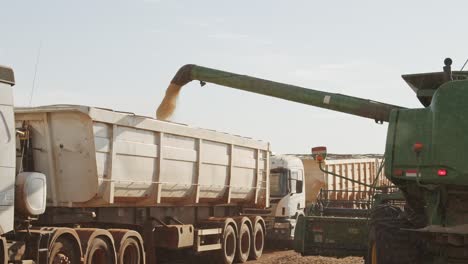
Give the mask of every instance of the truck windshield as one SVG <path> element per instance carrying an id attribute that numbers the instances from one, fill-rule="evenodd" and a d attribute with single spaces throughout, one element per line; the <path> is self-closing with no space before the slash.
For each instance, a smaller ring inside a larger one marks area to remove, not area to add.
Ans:
<path id="1" fill-rule="evenodd" d="M 275 169 L 271 170 L 270 177 L 270 194 L 271 196 L 280 197 L 284 196 L 288 194 L 288 183 L 287 185 L 289 171 L 286 169 L 279 168 L 281 169 Z"/>

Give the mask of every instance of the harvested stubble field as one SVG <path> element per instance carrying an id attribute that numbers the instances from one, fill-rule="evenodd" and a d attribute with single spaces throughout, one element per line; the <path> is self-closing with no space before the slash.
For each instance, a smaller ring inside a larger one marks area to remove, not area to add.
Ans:
<path id="1" fill-rule="evenodd" d="M 299 254 L 291 250 L 285 251 L 268 251 L 263 254 L 260 260 L 256 261 L 250 261 L 246 263 L 253 264 L 268 264 L 272 263 L 277 264 L 323 264 L 363 264 L 364 262 L 363 258 L 359 257 L 353 257 L 339 258 L 341 259 L 327 257 L 315 256 L 307 256 L 303 257 Z"/>

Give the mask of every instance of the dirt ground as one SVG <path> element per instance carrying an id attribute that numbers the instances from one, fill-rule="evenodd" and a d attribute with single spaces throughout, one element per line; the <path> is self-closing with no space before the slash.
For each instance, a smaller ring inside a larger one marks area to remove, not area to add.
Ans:
<path id="1" fill-rule="evenodd" d="M 247 264 L 364 264 L 363 258 L 359 257 L 334 258 L 330 257 L 312 256 L 303 257 L 292 250 L 278 250 L 267 249 L 263 253 L 261 258 L 257 261 L 248 261 Z M 215 264 L 219 263 L 212 255 L 198 256 L 179 254 L 168 259 L 158 259 L 158 263 L 163 264 L 187 264 L 191 263 L 198 264 Z"/>
<path id="2" fill-rule="evenodd" d="M 268 264 L 272 263 L 279 264 L 338 264 L 363 264 L 364 262 L 363 258 L 357 257 L 348 257 L 339 259 L 335 258 L 315 256 L 309 256 L 303 257 L 299 254 L 291 250 L 285 251 L 265 251 L 259 261 L 250 261 L 246 263 L 251 264 Z"/>

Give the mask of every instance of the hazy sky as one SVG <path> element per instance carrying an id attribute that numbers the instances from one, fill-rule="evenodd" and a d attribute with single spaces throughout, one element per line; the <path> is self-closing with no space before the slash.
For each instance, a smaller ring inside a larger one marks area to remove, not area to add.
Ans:
<path id="1" fill-rule="evenodd" d="M 15 104 L 23 106 L 29 104 L 35 64 L 40 44 L 41 49 L 35 89 L 32 105 L 58 104 L 79 104 L 97 106 L 152 116 L 160 102 L 168 83 L 181 65 L 191 63 L 331 92 L 337 92 L 409 107 L 421 107 L 413 92 L 399 76 L 404 73 L 440 71 L 445 57 L 453 57 L 455 69 L 459 69 L 468 57 L 468 36 L 465 32 L 467 1 L 222 1 L 188 1 L 166 0 L 116 1 L 10 1 L 2 0 L 0 6 L 2 20 L 0 28 L 0 64 L 14 67 L 16 75 Z M 195 82 L 185 87 L 182 92 L 173 121 L 269 141 L 275 153 L 308 153 L 312 146 L 325 145 L 334 153 L 384 153 L 386 125 L 377 125 L 371 120 L 209 84 L 201 87 Z"/>

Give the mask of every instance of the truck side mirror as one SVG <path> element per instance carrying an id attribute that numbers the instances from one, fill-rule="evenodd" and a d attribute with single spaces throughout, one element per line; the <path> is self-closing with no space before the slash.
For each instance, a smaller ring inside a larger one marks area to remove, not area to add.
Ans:
<path id="1" fill-rule="evenodd" d="M 314 147 L 311 149 L 312 153 L 312 158 L 318 162 L 322 162 L 326 159 L 327 153 L 327 148 L 324 146 L 320 146 L 318 147 Z"/>
<path id="2" fill-rule="evenodd" d="M 303 185 L 303 181 L 298 180 L 297 182 L 296 180 L 296 193 L 302 193 Z"/>

